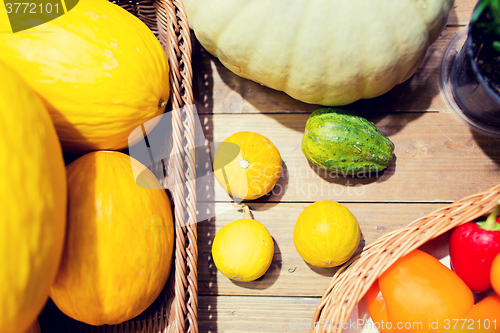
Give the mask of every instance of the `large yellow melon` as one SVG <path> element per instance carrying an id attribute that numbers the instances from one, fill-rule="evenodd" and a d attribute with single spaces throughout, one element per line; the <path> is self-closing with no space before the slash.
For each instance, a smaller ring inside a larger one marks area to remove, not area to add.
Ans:
<path id="1" fill-rule="evenodd" d="M 68 182 L 68 230 L 62 261 L 56 280 L 51 289 L 50 296 L 59 309 L 67 315 L 75 319 L 91 325 L 116 324 L 133 318 L 145 310 L 158 296 L 166 283 L 171 268 L 174 236 L 173 221 L 169 198 L 153 174 L 137 161 L 121 152 L 90 152 L 67 166 Z M 136 185 L 133 170 L 142 169 L 141 182 L 150 184 L 145 188 Z"/>
<path id="2" fill-rule="evenodd" d="M 0 61 L 0 174 L 2 178 L 0 184 L 0 333 L 15 333 L 24 332 L 37 317 L 48 297 L 50 286 L 54 280 L 61 255 L 64 240 L 66 216 L 66 178 L 61 148 L 53 125 L 46 109 L 34 91 L 11 69 Z"/>
<path id="3" fill-rule="evenodd" d="M 74 152 L 108 149 L 117 150 L 128 146 L 128 138 L 132 131 L 146 121 L 164 112 L 169 96 L 169 69 L 167 57 L 159 42 L 147 26 L 134 16 L 118 6 L 105 0 L 80 0 L 78 4 L 67 13 L 49 22 L 22 32 L 12 33 L 6 12 L 0 9 L 0 58 L 20 73 L 42 98 L 52 117 L 64 150 Z"/>
<path id="4" fill-rule="evenodd" d="M 38 322 L 38 320 L 35 320 L 32 325 L 28 328 L 28 330 L 23 333 L 41 333 L 40 326 Z"/>

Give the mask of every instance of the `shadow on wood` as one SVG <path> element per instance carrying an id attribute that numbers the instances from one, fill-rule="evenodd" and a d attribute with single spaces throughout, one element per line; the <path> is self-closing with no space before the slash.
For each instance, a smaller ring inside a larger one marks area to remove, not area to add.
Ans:
<path id="1" fill-rule="evenodd" d="M 477 144 L 490 159 L 498 166 L 500 166 L 500 138 L 495 138 L 487 136 L 471 130 L 474 139 Z"/>

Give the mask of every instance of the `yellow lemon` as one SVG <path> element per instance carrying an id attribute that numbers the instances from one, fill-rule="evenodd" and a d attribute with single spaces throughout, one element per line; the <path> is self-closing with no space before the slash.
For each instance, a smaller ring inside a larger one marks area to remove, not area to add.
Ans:
<path id="1" fill-rule="evenodd" d="M 224 226 L 216 235 L 212 247 L 212 255 L 215 265 L 222 274 L 231 279 L 238 281 L 252 281 L 262 276 L 267 271 L 271 264 L 274 252 L 274 246 L 272 237 L 264 225 L 251 218 L 248 207 L 244 206 L 245 218 L 234 221 Z"/>
<path id="2" fill-rule="evenodd" d="M 360 231 L 358 223 L 354 215 L 344 206 L 335 202 L 326 200 L 324 201 L 319 201 L 307 207 L 300 215 L 295 225 L 293 236 L 295 246 L 298 252 L 305 261 L 312 265 L 320 267 L 334 267 L 345 263 L 352 255 L 358 246 L 360 241 Z"/>

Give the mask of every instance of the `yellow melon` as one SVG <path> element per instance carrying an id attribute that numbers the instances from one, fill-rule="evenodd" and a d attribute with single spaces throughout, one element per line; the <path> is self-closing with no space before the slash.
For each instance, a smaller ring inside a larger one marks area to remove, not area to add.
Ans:
<path id="1" fill-rule="evenodd" d="M 360 230 L 356 217 L 344 206 L 336 202 L 326 200 L 313 203 L 304 209 L 300 215 L 294 227 L 293 236 L 295 246 L 304 261 L 312 265 L 320 267 L 334 267 L 343 264 L 352 256 L 359 244 L 360 240 Z"/>
<path id="2" fill-rule="evenodd" d="M 26 333 L 41 333 L 40 326 L 38 322 L 38 320 L 34 320 L 36 321 L 29 327 L 27 331 L 23 332 Z"/>
<path id="3" fill-rule="evenodd" d="M 2 208 L 0 218 L 0 333 L 15 333 L 24 332 L 37 317 L 47 300 L 50 286 L 55 278 L 63 247 L 66 218 L 66 180 L 64 163 L 61 148 L 49 114 L 35 92 L 12 69 L 0 62 L 0 152 L 0 204 Z"/>
<path id="4" fill-rule="evenodd" d="M 215 265 L 222 274 L 231 279 L 237 281 L 252 281 L 264 275 L 271 265 L 274 253 L 274 245 L 272 237 L 264 225 L 252 218 L 249 208 L 245 205 L 241 205 L 245 213 L 245 217 L 229 223 L 219 230 L 214 239 L 212 247 L 212 255 Z"/>
<path id="5" fill-rule="evenodd" d="M 133 318 L 141 313 L 158 297 L 168 278 L 172 262 L 174 235 L 173 219 L 168 196 L 152 173 L 134 159 L 122 153 L 106 151 L 90 152 L 67 166 L 68 184 L 68 224 L 67 239 L 58 274 L 50 292 L 51 298 L 61 311 L 72 318 L 91 325 L 116 324 Z M 138 186 L 134 178 L 133 169 L 144 169 L 140 176 L 142 182 L 150 182 L 148 189 Z"/>
<path id="6" fill-rule="evenodd" d="M 53 20 L 22 32 L 12 33 L 6 12 L 0 9 L 0 59 L 15 69 L 42 98 L 52 117 L 64 150 L 71 152 L 82 152 L 107 149 L 118 150 L 127 147 L 131 132 L 145 122 L 163 113 L 169 97 L 169 69 L 167 57 L 158 40 L 145 24 L 122 8 L 105 0 L 81 0 L 71 11 Z M 142 137 L 133 137 L 130 144 L 137 142 Z M 155 122 L 148 123 L 151 127 Z"/>

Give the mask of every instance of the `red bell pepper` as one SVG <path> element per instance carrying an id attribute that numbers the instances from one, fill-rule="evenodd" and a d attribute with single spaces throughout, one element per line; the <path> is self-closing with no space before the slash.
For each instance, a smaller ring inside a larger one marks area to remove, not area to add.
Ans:
<path id="1" fill-rule="evenodd" d="M 450 240 L 449 249 L 452 268 L 463 281 L 468 285 L 471 290 L 478 292 L 483 292 L 491 288 L 490 275 L 492 262 L 496 255 L 500 254 L 500 216 L 497 220 L 497 217 L 499 208 L 498 204 L 486 221 L 477 223 L 469 222 L 458 227 L 453 230 Z"/>

